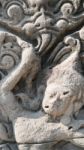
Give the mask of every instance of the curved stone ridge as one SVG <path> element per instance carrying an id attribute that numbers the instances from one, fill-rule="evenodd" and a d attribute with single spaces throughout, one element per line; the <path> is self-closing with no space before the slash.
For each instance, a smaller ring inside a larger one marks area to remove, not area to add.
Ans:
<path id="1" fill-rule="evenodd" d="M 0 0 L 0 149 L 3 150 L 47 150 L 45 149 L 52 150 L 83 150 L 84 148 L 84 90 L 84 4 L 83 0 L 16 0 Z"/>

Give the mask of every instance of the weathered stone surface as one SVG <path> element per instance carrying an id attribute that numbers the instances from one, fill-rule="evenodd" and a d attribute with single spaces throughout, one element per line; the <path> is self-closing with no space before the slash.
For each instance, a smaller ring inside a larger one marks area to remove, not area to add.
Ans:
<path id="1" fill-rule="evenodd" d="M 60 150 L 84 150 L 84 4 L 83 0 L 16 0 L 0 0 L 0 149 L 3 150 Z"/>

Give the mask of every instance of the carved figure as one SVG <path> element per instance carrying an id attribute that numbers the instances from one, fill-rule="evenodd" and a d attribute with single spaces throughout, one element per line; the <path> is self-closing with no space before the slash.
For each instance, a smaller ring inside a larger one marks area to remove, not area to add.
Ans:
<path id="1" fill-rule="evenodd" d="M 32 65 L 36 65 L 34 66 L 37 67 L 36 62 L 37 64 L 39 63 L 39 59 L 37 58 L 33 52 L 33 48 L 32 46 L 28 46 L 27 48 L 25 47 L 22 54 L 22 59 L 20 64 L 11 72 L 10 71 L 10 75 L 6 76 L 6 78 L 1 81 L 0 89 L 1 89 L 0 91 L 1 95 L 5 98 L 5 94 L 9 93 L 8 94 L 10 98 L 9 97 L 9 102 L 10 106 L 8 107 L 14 106 L 13 110 L 15 107 L 13 103 L 12 105 L 13 100 L 12 102 L 11 97 L 13 94 L 11 95 L 12 94 L 9 92 L 13 90 L 15 86 L 19 81 L 22 77 L 27 76 L 25 75 L 29 73 L 28 72 L 32 69 Z M 2 98 L 3 100 L 2 99 L 2 103 L 5 107 L 4 103 L 5 105 L 6 101 Z M 9 107 L 7 110 L 8 111 L 10 111 Z M 34 71 L 33 73 L 35 73 Z M 10 114 L 11 116 L 11 113 Z"/>
<path id="2" fill-rule="evenodd" d="M 84 16 L 83 9 L 84 11 L 84 4 L 83 0 L 17 0 L 0 0 L 0 143 L 0 148 L 10 150 L 8 149 L 15 150 L 43 150 L 60 149 L 60 146 L 67 150 L 73 149 L 74 146 L 71 146 L 71 143 L 80 147 L 84 147 L 84 123 L 83 112 L 80 111 L 84 111 L 83 107 L 84 103 L 83 97 L 84 81 L 84 76 L 83 72 L 84 66 Z M 71 142 L 68 145 L 66 141 Z"/>

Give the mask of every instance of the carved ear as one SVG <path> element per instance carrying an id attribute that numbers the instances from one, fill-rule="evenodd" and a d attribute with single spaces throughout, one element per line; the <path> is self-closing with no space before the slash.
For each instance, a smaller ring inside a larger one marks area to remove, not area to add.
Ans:
<path id="1" fill-rule="evenodd" d="M 80 41 L 77 39 L 75 39 L 71 37 L 67 37 L 65 40 L 65 43 L 70 45 L 70 46 L 72 50 L 71 54 L 70 55 L 65 61 L 61 63 L 62 68 L 67 68 L 68 69 L 72 68 L 76 70 L 77 70 L 77 71 L 82 69 L 82 63 L 84 59 L 84 55 L 81 55 L 80 50 L 81 52 L 81 48 Z"/>

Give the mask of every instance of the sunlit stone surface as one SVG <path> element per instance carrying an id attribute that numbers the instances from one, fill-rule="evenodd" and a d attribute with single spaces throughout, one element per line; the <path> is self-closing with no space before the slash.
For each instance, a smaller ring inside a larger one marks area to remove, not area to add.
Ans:
<path id="1" fill-rule="evenodd" d="M 83 0 L 11 0 L 0 0 L 0 150 L 84 150 L 84 4 Z"/>

